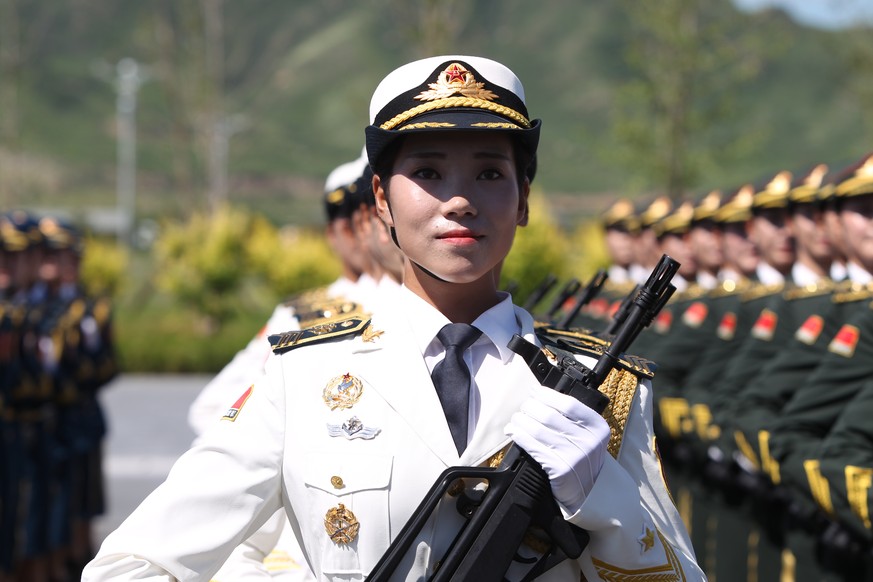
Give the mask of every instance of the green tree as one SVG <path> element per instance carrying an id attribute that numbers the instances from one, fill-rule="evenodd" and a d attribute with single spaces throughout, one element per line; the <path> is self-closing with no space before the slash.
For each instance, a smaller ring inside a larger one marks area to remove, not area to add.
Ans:
<path id="1" fill-rule="evenodd" d="M 701 170 L 716 159 L 724 164 L 729 153 L 751 135 L 752 128 L 743 127 L 741 133 L 720 136 L 711 129 L 724 126 L 732 111 L 734 100 L 745 84 L 759 73 L 761 61 L 759 38 L 748 32 L 741 24 L 742 17 L 727 3 L 698 0 L 662 0 L 658 2 L 641 2 L 637 0 L 622 0 L 629 30 L 626 59 L 630 77 L 619 86 L 613 118 L 613 131 L 623 147 L 624 164 L 650 185 L 676 199 L 699 182 Z"/>

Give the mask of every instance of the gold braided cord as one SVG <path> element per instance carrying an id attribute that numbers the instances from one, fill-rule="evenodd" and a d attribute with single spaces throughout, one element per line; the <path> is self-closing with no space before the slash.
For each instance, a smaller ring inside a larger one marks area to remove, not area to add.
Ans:
<path id="1" fill-rule="evenodd" d="M 398 131 L 421 129 L 441 128 L 445 128 L 456 127 L 456 124 L 444 122 L 440 123 L 434 122 L 422 122 L 420 123 L 414 123 L 406 125 L 398 129 Z"/>
<path id="2" fill-rule="evenodd" d="M 473 108 L 487 110 L 512 120 L 527 129 L 531 127 L 530 121 L 520 113 L 506 106 L 480 99 L 464 97 L 450 97 L 445 99 L 424 103 L 402 113 L 379 126 L 383 130 L 392 130 L 406 121 L 424 113 L 435 110 L 459 107 Z"/>
<path id="3" fill-rule="evenodd" d="M 626 370 L 615 368 L 609 374 L 598 390 L 609 398 L 609 403 L 602 415 L 610 427 L 610 439 L 607 447 L 609 452 L 616 459 L 620 451 L 625 428 L 635 393 L 638 380 L 637 376 Z"/>
<path id="4" fill-rule="evenodd" d="M 519 126 L 508 122 L 481 122 L 471 124 L 471 127 L 481 127 L 493 129 L 521 129 Z"/>

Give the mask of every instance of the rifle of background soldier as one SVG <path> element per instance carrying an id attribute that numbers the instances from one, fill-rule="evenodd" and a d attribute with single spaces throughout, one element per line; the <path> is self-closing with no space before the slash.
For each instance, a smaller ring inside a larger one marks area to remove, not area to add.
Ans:
<path id="1" fill-rule="evenodd" d="M 527 561 L 533 565 L 523 580 L 531 580 L 567 558 L 578 558 L 589 541 L 588 533 L 565 520 L 551 493 L 548 477 L 540 465 L 519 447 L 511 445 L 498 468 L 468 467 L 453 467 L 444 471 L 368 577 L 368 582 L 383 582 L 390 579 L 444 495 L 460 478 L 487 482 L 487 489 L 474 498 L 466 491 L 459 496 L 457 508 L 467 519 L 429 580 L 434 582 L 475 580 L 479 582 L 501 581 L 513 561 L 528 531 L 537 529 L 546 537 L 549 546 L 541 556 Z M 648 325 L 676 289 L 670 282 L 680 264 L 665 254 L 646 282 L 629 303 L 612 341 L 592 369 L 585 367 L 570 353 L 563 352 L 558 345 L 547 346 L 556 363 L 552 363 L 542 349 L 515 334 L 508 347 L 523 357 L 540 383 L 576 398 L 599 413 L 608 405 L 608 398 L 597 390 L 618 362 L 621 355 L 644 327 Z"/>

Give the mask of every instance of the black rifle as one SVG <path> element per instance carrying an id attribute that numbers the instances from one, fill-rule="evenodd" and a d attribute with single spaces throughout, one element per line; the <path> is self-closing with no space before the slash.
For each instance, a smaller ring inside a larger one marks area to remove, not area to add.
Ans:
<path id="1" fill-rule="evenodd" d="M 567 300 L 577 293 L 581 286 L 581 284 L 576 278 L 572 278 L 564 286 L 554 299 L 546 314 L 547 319 L 551 321 L 555 314 L 559 312 Z"/>
<path id="2" fill-rule="evenodd" d="M 563 316 L 556 324 L 556 327 L 560 329 L 568 329 L 582 308 L 590 302 L 600 291 L 608 277 L 607 272 L 601 268 L 592 278 L 581 292 L 577 296 L 574 304 Z"/>
<path id="3" fill-rule="evenodd" d="M 526 299 L 524 307 L 527 311 L 532 312 L 536 306 L 557 282 L 557 276 L 550 274 L 544 278 Z"/>
<path id="4" fill-rule="evenodd" d="M 367 578 L 368 582 L 385 582 L 389 580 L 449 489 L 462 478 L 487 482 L 487 489 L 476 498 L 463 491 L 458 497 L 457 508 L 467 519 L 428 580 L 435 582 L 454 581 L 501 582 L 513 561 L 528 531 L 537 531 L 547 540 L 548 550 L 540 557 L 524 561 L 533 565 L 523 580 L 531 580 L 567 558 L 578 558 L 589 541 L 588 533 L 566 521 L 552 496 L 548 477 L 540 465 L 519 447 L 511 444 L 498 468 L 470 467 L 453 467 L 444 471 Z M 680 265 L 665 254 L 646 283 L 635 296 L 622 325 L 612 342 L 592 369 L 585 367 L 571 354 L 550 346 L 558 364 L 554 366 L 540 348 L 515 334 L 508 346 L 524 358 L 541 384 L 575 397 L 599 413 L 605 409 L 609 399 L 597 390 L 646 321 L 652 320 L 655 315 L 652 311 L 665 303 L 664 297 L 676 290 L 669 282 Z"/>

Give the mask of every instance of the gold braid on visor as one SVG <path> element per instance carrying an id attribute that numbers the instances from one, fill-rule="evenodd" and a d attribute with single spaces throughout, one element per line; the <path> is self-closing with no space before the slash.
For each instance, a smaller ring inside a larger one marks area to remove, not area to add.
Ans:
<path id="1" fill-rule="evenodd" d="M 466 97 L 450 97 L 419 105 L 400 114 L 380 125 L 382 130 L 391 130 L 405 122 L 417 116 L 430 111 L 456 107 L 460 107 L 484 109 L 510 119 L 526 129 L 531 129 L 531 122 L 518 112 L 510 108 L 485 100 Z"/>

